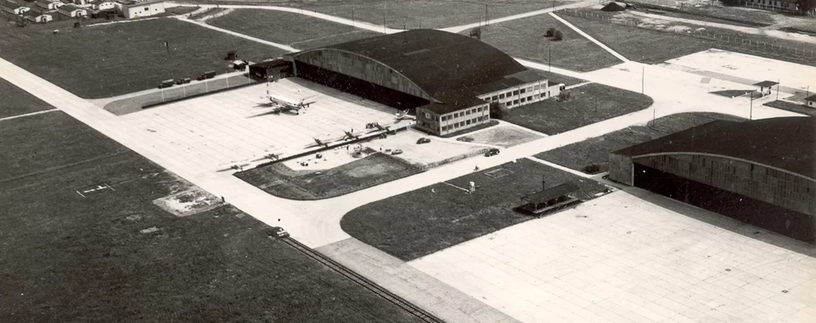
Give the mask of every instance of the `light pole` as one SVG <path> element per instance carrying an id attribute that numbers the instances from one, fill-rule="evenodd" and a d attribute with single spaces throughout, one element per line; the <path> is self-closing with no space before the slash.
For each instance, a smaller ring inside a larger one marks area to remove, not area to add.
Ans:
<path id="1" fill-rule="evenodd" d="M 551 72 L 551 41 L 548 40 L 548 72 Z"/>
<path id="2" fill-rule="evenodd" d="M 752 108 L 753 96 L 753 92 L 754 91 L 750 92 L 750 96 L 749 113 L 749 120 L 752 120 Z"/>
<path id="3" fill-rule="evenodd" d="M 642 89 L 641 94 L 645 94 L 645 65 L 642 65 Z"/>

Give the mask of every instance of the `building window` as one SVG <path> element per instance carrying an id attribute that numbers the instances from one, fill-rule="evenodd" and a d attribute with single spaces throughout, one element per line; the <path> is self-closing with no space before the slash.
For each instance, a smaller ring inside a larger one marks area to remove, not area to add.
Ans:
<path id="1" fill-rule="evenodd" d="M 505 98 L 505 94 L 503 93 L 498 95 L 499 99 L 503 99 Z"/>
<path id="2" fill-rule="evenodd" d="M 516 90 L 512 92 L 513 96 L 515 96 L 519 94 L 519 92 L 520 91 Z"/>
<path id="3" fill-rule="evenodd" d="M 514 100 L 513 103 L 515 105 L 519 103 L 519 100 Z"/>
<path id="4" fill-rule="evenodd" d="M 466 121 L 466 125 L 470 125 L 471 124 L 471 120 L 469 119 L 467 120 Z"/>
<path id="5" fill-rule="evenodd" d="M 521 98 L 520 101 L 521 103 L 525 103 L 526 102 L 526 98 Z"/>
<path id="6" fill-rule="evenodd" d="M 527 99 L 528 101 L 532 101 L 533 100 L 533 96 L 528 96 Z"/>
<path id="7" fill-rule="evenodd" d="M 491 100 L 494 101 L 496 101 L 498 98 L 499 97 L 495 95 L 493 96 L 492 96 Z"/>
<path id="8" fill-rule="evenodd" d="M 522 94 L 526 92 L 526 88 L 525 90 L 524 88 L 520 90 L 520 94 L 521 92 Z"/>

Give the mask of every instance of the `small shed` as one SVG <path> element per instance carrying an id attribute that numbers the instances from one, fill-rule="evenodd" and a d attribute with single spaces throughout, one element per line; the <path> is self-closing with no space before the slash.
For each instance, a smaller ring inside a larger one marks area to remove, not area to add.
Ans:
<path id="1" fill-rule="evenodd" d="M 769 95 L 773 86 L 778 84 L 778 82 L 771 81 L 767 80 L 760 82 L 754 84 L 754 85 L 759 87 L 759 91 L 763 96 L 765 95 Z"/>
<path id="2" fill-rule="evenodd" d="M 518 209 L 534 215 L 538 215 L 573 204 L 580 201 L 574 194 L 580 189 L 574 182 L 567 182 L 521 198 L 527 202 L 527 203 L 519 207 Z"/>
<path id="3" fill-rule="evenodd" d="M 816 95 L 812 95 L 810 96 L 809 96 L 804 99 L 806 103 L 806 107 L 807 106 L 811 108 L 816 108 Z"/>
<path id="4" fill-rule="evenodd" d="M 270 59 L 272 60 L 267 60 L 254 64 L 249 65 L 249 73 L 251 77 L 258 79 L 269 79 L 276 80 L 287 77 L 292 75 L 292 62 L 282 59 Z"/>

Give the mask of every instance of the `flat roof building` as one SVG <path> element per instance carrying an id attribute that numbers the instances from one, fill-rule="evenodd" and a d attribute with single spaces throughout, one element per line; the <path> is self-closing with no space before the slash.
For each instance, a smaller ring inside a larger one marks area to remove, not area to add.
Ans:
<path id="1" fill-rule="evenodd" d="M 141 1 L 119 0 L 117 5 L 120 9 L 125 18 L 136 18 L 157 15 L 165 12 L 165 5 L 164 0 L 151 0 Z"/>
<path id="2" fill-rule="evenodd" d="M 716 121 L 611 153 L 609 178 L 618 182 L 643 188 L 761 227 L 814 244 L 816 236 L 816 119 L 809 117 L 784 117 L 740 122 Z"/>
<path id="3" fill-rule="evenodd" d="M 545 78 L 529 70 L 501 51 L 478 40 L 462 35 L 427 29 L 417 29 L 394 34 L 378 36 L 294 53 L 285 57 L 293 62 L 294 75 L 359 95 L 363 97 L 402 109 L 416 108 L 418 128 L 436 135 L 445 135 L 490 121 L 489 104 L 495 101 L 511 108 L 545 99 L 560 92 L 560 86 L 551 87 Z"/>

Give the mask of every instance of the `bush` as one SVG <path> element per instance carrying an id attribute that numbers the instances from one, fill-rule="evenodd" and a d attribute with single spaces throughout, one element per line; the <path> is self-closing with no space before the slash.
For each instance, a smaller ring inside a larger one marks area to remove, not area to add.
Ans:
<path id="1" fill-rule="evenodd" d="M 504 117 L 507 113 L 507 108 L 502 104 L 498 102 L 491 102 L 489 106 L 489 110 L 490 118 L 493 119 L 498 119 L 500 120 L 504 118 Z"/>
<path id="2" fill-rule="evenodd" d="M 561 91 L 557 97 L 556 95 L 556 101 L 559 102 L 565 101 L 569 99 L 570 99 L 570 93 L 566 91 Z"/>
<path id="3" fill-rule="evenodd" d="M 553 37 L 556 30 L 556 29 L 551 27 L 546 30 L 545 37 Z"/>
<path id="4" fill-rule="evenodd" d="M 563 35 L 561 31 L 556 29 L 553 35 L 553 40 L 558 41 L 562 40 L 563 39 Z"/>

